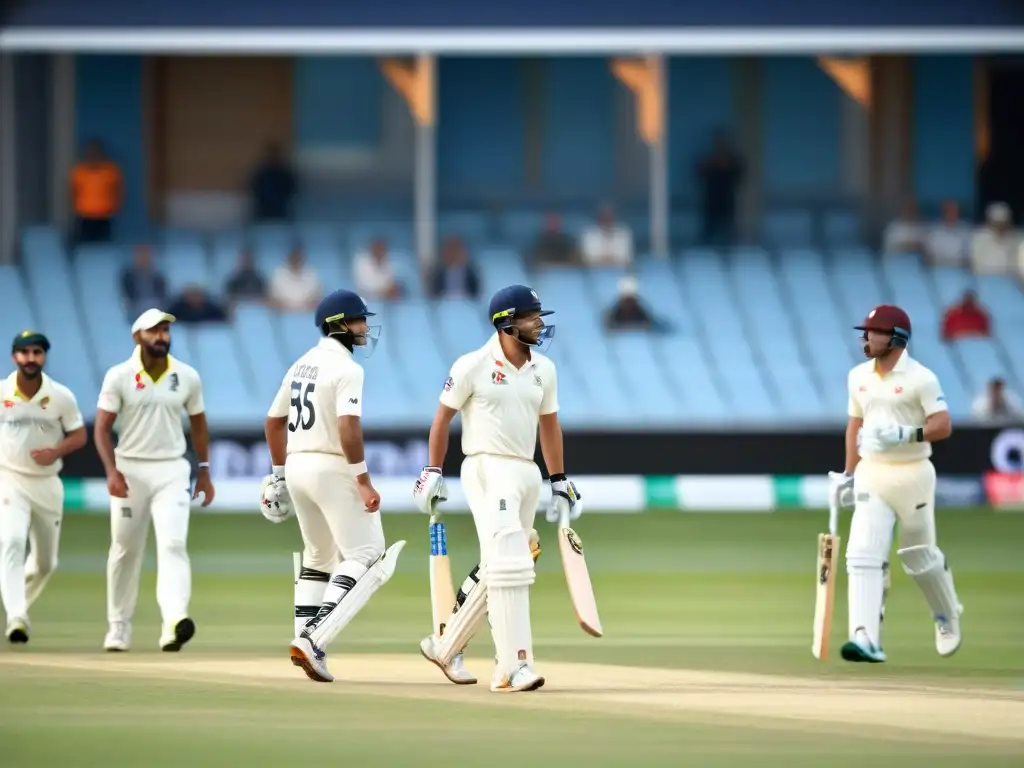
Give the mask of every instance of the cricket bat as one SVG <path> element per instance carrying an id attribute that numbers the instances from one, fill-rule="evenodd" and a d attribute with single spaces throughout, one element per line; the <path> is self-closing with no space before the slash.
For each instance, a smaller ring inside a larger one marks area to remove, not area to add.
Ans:
<path id="1" fill-rule="evenodd" d="M 815 658 L 822 661 L 827 660 L 829 647 L 835 595 L 836 567 L 839 559 L 841 538 L 837 533 L 839 512 L 837 500 L 831 498 L 830 493 L 829 508 L 829 533 L 819 533 L 818 538 L 816 573 L 816 597 L 813 630 L 812 653 Z"/>
<path id="2" fill-rule="evenodd" d="M 448 556 L 445 525 L 438 514 L 431 515 L 429 528 L 430 536 L 429 574 L 432 614 L 432 630 L 439 638 L 443 633 L 447 622 L 452 613 L 456 601 L 452 580 L 450 560 Z"/>
<path id="3" fill-rule="evenodd" d="M 595 637 L 602 637 L 603 632 L 581 540 L 569 524 L 568 508 L 561 512 L 559 523 L 559 546 L 568 589 L 578 622 L 583 631 Z"/>

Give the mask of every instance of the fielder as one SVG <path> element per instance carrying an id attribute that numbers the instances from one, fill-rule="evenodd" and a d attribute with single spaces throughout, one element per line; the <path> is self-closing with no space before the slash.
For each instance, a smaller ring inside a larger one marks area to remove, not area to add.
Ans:
<path id="1" fill-rule="evenodd" d="M 400 540 L 385 552 L 385 539 L 379 514 L 380 496 L 373 487 L 365 460 L 361 423 L 364 370 L 352 357 L 356 346 L 371 351 L 375 339 L 366 319 L 374 315 L 356 293 L 341 289 L 324 298 L 315 311 L 315 323 L 324 337 L 288 370 L 267 415 L 265 432 L 273 466 L 272 474 L 263 479 L 261 509 L 266 518 L 277 524 L 296 514 L 304 545 L 302 565 L 295 587 L 295 637 L 290 648 L 291 661 L 316 682 L 332 682 L 333 678 L 326 665 L 326 648 L 393 573 L 400 552 L 406 542 Z"/>
<path id="2" fill-rule="evenodd" d="M 568 503 L 573 520 L 582 513 L 579 495 L 564 473 L 562 432 L 558 421 L 557 376 L 553 362 L 537 351 L 555 332 L 542 318 L 548 315 L 533 289 L 515 284 L 498 291 L 491 300 L 489 314 L 496 333 L 485 346 L 458 359 L 450 370 L 430 432 L 429 455 L 431 466 L 425 467 L 414 487 L 414 497 L 420 510 L 431 515 L 435 504 L 448 498 L 440 468 L 447 452 L 450 424 L 457 412 L 462 414 L 462 449 L 466 457 L 461 468 L 462 485 L 474 519 L 480 545 L 480 570 L 462 586 L 468 593 L 457 606 L 441 637 L 432 635 L 421 641 L 421 653 L 455 683 L 476 681 L 463 667 L 462 652 L 487 615 L 489 619 L 497 656 L 490 689 L 497 692 L 531 691 L 540 688 L 545 680 L 533 668 L 534 661 L 528 589 L 536 577 L 529 539 L 542 485 L 542 475 L 534 460 L 538 429 L 543 457 L 550 475 L 552 499 L 547 519 L 557 520 L 560 505 Z"/>
<path id="3" fill-rule="evenodd" d="M 157 553 L 157 600 L 162 617 L 161 650 L 176 652 L 195 635 L 195 624 L 189 616 L 191 569 L 186 546 L 190 513 L 190 500 L 204 493 L 203 507 L 215 499 L 209 464 L 209 438 L 200 378 L 196 370 L 170 355 L 170 325 L 176 317 L 158 309 L 146 310 L 131 327 L 136 350 L 128 360 L 109 369 L 103 379 L 94 431 L 95 446 L 106 470 L 108 491 L 111 498 L 111 543 L 107 565 L 107 611 L 109 627 L 104 642 L 105 651 L 129 651 L 141 569 L 150 520 L 154 529 Z M 182 409 L 189 415 L 193 446 L 198 459 L 198 473 L 194 493 L 190 488 L 190 469 L 181 417 Z M 111 433 L 119 418 L 117 449 L 112 446 Z"/>
<path id="4" fill-rule="evenodd" d="M 49 578 L 56 569 L 64 495 L 60 474 L 63 457 L 83 447 L 87 438 L 84 422 L 72 391 L 42 373 L 51 344 L 42 333 L 25 331 L 14 338 L 11 357 L 18 369 L 0 383 L 0 400 L 4 404 L 0 416 L 0 592 L 7 620 L 5 636 L 12 643 L 27 643 L 30 635 L 28 609 L 40 595 Z"/>
<path id="5" fill-rule="evenodd" d="M 849 398 L 845 472 L 830 473 L 831 491 L 841 505 L 854 507 L 846 554 L 848 576 L 849 640 L 841 649 L 843 659 L 854 662 L 885 662 L 881 639 L 885 595 L 889 586 L 888 562 L 895 522 L 899 521 L 899 557 L 906 573 L 915 580 L 934 614 L 936 649 L 941 656 L 952 656 L 962 644 L 960 617 L 962 610 L 946 558 L 937 545 L 934 516 L 936 475 L 931 457 L 931 443 L 948 438 L 952 430 L 948 406 L 936 375 L 907 354 L 912 329 L 908 315 L 896 306 L 882 305 L 872 310 L 858 330 L 863 331 L 865 362 L 853 368 L 848 377 Z"/>

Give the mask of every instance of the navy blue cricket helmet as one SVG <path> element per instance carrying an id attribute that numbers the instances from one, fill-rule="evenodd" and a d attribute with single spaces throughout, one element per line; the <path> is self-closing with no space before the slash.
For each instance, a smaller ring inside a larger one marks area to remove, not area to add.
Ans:
<path id="1" fill-rule="evenodd" d="M 355 292 L 343 289 L 339 289 L 324 297 L 317 306 L 315 313 L 315 323 L 322 335 L 335 337 L 351 350 L 355 346 L 372 348 L 376 340 L 376 334 L 365 333 L 355 334 L 348 329 L 348 320 L 372 318 L 376 314 L 370 311 L 364 300 Z M 379 325 L 369 330 L 379 331 Z"/>
<path id="2" fill-rule="evenodd" d="M 527 286 L 518 284 L 505 287 L 496 292 L 489 303 L 489 314 L 491 323 L 499 330 L 512 328 L 514 318 L 530 312 L 537 311 L 541 317 L 553 314 L 553 310 L 544 310 L 540 299 L 536 291 Z M 554 336 L 555 326 L 545 324 L 538 333 L 537 341 L 533 342 L 520 338 L 523 343 L 533 346 L 539 346 Z"/>

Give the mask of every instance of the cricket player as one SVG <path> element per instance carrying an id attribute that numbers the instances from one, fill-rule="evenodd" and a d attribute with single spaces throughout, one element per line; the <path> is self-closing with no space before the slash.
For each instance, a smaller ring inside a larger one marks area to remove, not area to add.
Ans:
<path id="1" fill-rule="evenodd" d="M 34 331 L 24 331 L 13 339 L 12 358 L 18 369 L 0 383 L 0 399 L 4 407 L 0 415 L 0 591 L 7 621 L 5 635 L 10 643 L 27 643 L 30 635 L 28 609 L 39 596 L 57 564 L 64 494 L 59 474 L 63 457 L 83 447 L 87 438 L 85 426 L 75 398 L 70 390 L 43 373 L 50 345 L 45 335 Z"/>
<path id="2" fill-rule="evenodd" d="M 480 545 L 479 579 L 447 624 L 442 637 L 430 636 L 421 641 L 421 652 L 454 682 L 473 682 L 464 668 L 461 653 L 487 614 L 497 655 L 490 690 L 498 692 L 532 691 L 542 687 L 545 679 L 535 671 L 528 590 L 536 578 L 529 539 L 542 485 L 542 475 L 534 460 L 538 426 L 543 457 L 551 478 L 552 504 L 547 517 L 557 519 L 559 504 L 569 504 L 572 518 L 583 512 L 575 486 L 567 480 L 564 469 L 562 432 L 558 420 L 557 375 L 553 362 L 537 350 L 555 333 L 542 319 L 553 312 L 544 310 L 536 292 L 520 284 L 500 289 L 490 301 L 489 317 L 497 332 L 486 345 L 456 360 L 445 383 L 429 436 L 429 460 L 414 488 L 414 497 L 420 510 L 432 515 L 435 503 L 448 499 L 441 468 L 447 450 L 451 420 L 462 413 L 462 449 L 466 457 L 461 468 L 462 485 L 474 519 Z"/>
<path id="3" fill-rule="evenodd" d="M 911 336 L 911 320 L 899 307 L 884 304 L 873 309 L 856 329 L 863 332 L 865 362 L 853 368 L 848 377 L 849 398 L 845 472 L 830 474 L 832 498 L 854 508 L 846 555 L 848 576 L 849 640 L 840 651 L 844 660 L 855 662 L 885 662 L 880 635 L 889 580 L 888 563 L 895 523 L 899 521 L 899 557 L 906 573 L 917 582 L 934 616 L 936 649 L 941 656 L 951 656 L 961 645 L 960 615 L 963 611 L 946 558 L 937 545 L 934 514 L 936 475 L 931 457 L 931 443 L 949 438 L 952 430 L 948 406 L 936 374 L 909 356 L 907 349 Z"/>
<path id="4" fill-rule="evenodd" d="M 214 500 L 214 487 L 210 478 L 209 439 L 201 382 L 196 370 L 170 355 L 171 342 L 170 325 L 176 317 L 155 308 L 143 312 L 131 327 L 136 349 L 129 359 L 108 369 L 102 384 L 94 430 L 95 445 L 106 471 L 111 507 L 111 543 L 107 565 L 107 609 L 109 628 L 103 644 L 106 651 L 129 651 L 141 569 L 150 520 L 154 529 L 157 553 L 157 600 L 162 617 L 161 650 L 176 652 L 195 635 L 195 624 L 189 616 L 191 573 L 187 544 L 191 500 L 204 493 L 203 507 Z M 182 411 L 187 412 L 199 470 L 193 493 L 190 488 L 190 462 L 185 458 L 186 440 L 182 425 Z M 114 449 L 110 435 L 117 419 L 118 445 Z"/>
<path id="5" fill-rule="evenodd" d="M 326 648 L 390 576 L 405 541 L 397 542 L 385 552 L 385 539 L 379 512 L 381 498 L 372 483 L 365 459 L 361 422 L 364 370 L 353 358 L 353 351 L 371 352 L 380 326 L 371 328 L 367 319 L 374 316 L 361 297 L 348 290 L 337 290 L 323 299 L 315 311 L 315 323 L 324 337 L 289 368 L 266 417 L 265 431 L 273 468 L 262 484 L 261 511 L 276 524 L 296 514 L 304 545 L 302 567 L 295 588 L 296 635 L 290 647 L 291 661 L 316 682 L 333 682 L 326 661 Z"/>

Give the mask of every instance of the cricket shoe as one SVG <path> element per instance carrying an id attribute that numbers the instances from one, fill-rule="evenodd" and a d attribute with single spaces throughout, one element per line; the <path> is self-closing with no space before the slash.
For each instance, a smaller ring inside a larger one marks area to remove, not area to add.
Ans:
<path id="1" fill-rule="evenodd" d="M 935 623 L 935 635 L 936 649 L 940 656 L 947 657 L 951 656 L 958 650 L 962 643 L 962 636 L 959 617 L 963 611 L 963 606 L 960 604 L 957 617 L 949 617 L 938 615 L 934 617 Z"/>
<path id="2" fill-rule="evenodd" d="M 453 683 L 459 685 L 469 685 L 477 683 L 477 679 L 465 668 L 463 655 L 461 652 L 454 657 L 448 666 L 443 665 L 438 657 L 439 654 L 435 637 L 431 635 L 423 639 L 420 644 L 421 653 L 424 658 L 439 668 L 446 677 Z"/>
<path id="3" fill-rule="evenodd" d="M 492 677 L 491 692 L 518 692 L 533 691 L 542 687 L 545 682 L 545 678 L 534 671 L 528 663 L 520 662 L 509 675 L 505 675 L 497 667 Z"/>
<path id="4" fill-rule="evenodd" d="M 300 667 L 312 681 L 328 683 L 335 681 L 326 665 L 326 653 L 313 644 L 309 638 L 300 635 L 292 643 L 290 647 L 290 657 L 293 665 Z"/>
<path id="5" fill-rule="evenodd" d="M 110 652 L 128 652 L 131 642 L 132 628 L 130 622 L 111 622 L 104 640 L 104 650 Z"/>
<path id="6" fill-rule="evenodd" d="M 884 663 L 888 658 L 883 650 L 872 642 L 863 627 L 857 629 L 852 639 L 844 644 L 841 649 L 841 655 L 844 660 L 851 662 Z"/>
<path id="7" fill-rule="evenodd" d="M 13 618 L 8 623 L 6 629 L 6 638 L 12 644 L 23 644 L 28 642 L 30 634 L 30 627 L 27 619 Z"/>
<path id="8" fill-rule="evenodd" d="M 160 639 L 160 646 L 162 651 L 167 652 L 179 652 L 183 646 L 190 641 L 195 634 L 196 628 L 194 621 L 187 617 L 178 621 L 173 627 L 172 631 L 165 631 Z"/>

